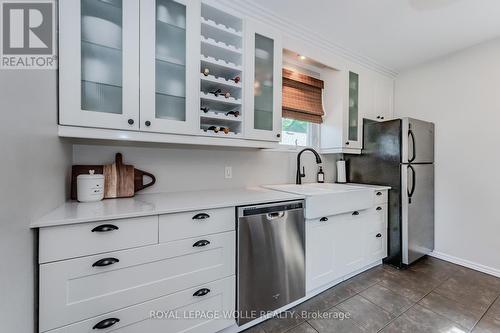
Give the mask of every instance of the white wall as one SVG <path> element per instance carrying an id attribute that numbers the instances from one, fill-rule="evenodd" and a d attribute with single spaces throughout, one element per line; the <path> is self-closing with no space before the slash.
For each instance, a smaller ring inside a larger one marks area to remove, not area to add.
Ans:
<path id="1" fill-rule="evenodd" d="M 2 161 L 0 168 L 0 332 L 34 332 L 36 322 L 35 299 L 36 281 L 35 277 L 36 261 L 35 232 L 29 229 L 30 222 L 54 208 L 66 199 L 66 174 L 71 161 L 71 145 L 62 143 L 57 136 L 57 113 L 56 72 L 41 70 L 17 70 L 13 71 L 3 70 L 0 74 L 0 109 L 2 117 L 0 124 L 0 152 Z"/>
<path id="2" fill-rule="evenodd" d="M 193 190 L 234 188 L 272 184 L 291 183 L 295 181 L 296 163 L 296 153 L 255 150 L 245 150 L 217 148 L 190 148 L 141 147 L 121 146 L 75 145 L 73 150 L 74 164 L 104 164 L 113 163 L 115 152 L 122 152 L 125 164 L 131 164 L 140 169 L 154 174 L 158 182 L 152 187 L 140 193 L 186 191 Z M 317 168 L 313 153 L 305 152 L 301 157 L 306 170 L 306 177 L 303 182 L 311 182 L 316 180 Z M 336 156 L 330 155 L 322 156 L 326 182 L 334 180 Z M 233 178 L 228 180 L 224 178 L 224 166 L 232 166 Z"/>
<path id="3" fill-rule="evenodd" d="M 435 195 L 436 217 L 436 252 L 446 255 L 451 259 L 465 260 L 485 267 L 478 267 L 500 275 L 500 221 L 499 212 L 500 194 L 499 189 L 500 179 L 500 39 L 463 51 L 404 72 L 396 79 L 396 115 L 401 116 L 408 116 L 436 122 L 436 182 Z"/>

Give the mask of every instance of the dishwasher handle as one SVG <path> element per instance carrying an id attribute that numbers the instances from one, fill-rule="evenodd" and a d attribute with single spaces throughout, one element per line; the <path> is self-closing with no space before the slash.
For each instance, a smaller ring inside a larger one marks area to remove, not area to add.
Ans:
<path id="1" fill-rule="evenodd" d="M 278 211 L 280 212 L 275 212 L 267 213 L 266 216 L 267 220 L 271 221 L 274 220 L 280 219 L 284 217 L 285 215 L 285 211 Z"/>

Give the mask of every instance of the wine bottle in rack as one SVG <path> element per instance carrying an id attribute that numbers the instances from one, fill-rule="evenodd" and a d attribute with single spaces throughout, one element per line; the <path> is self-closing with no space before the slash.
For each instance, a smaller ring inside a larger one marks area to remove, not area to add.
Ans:
<path id="1" fill-rule="evenodd" d="M 203 71 L 204 76 L 208 76 L 210 72 L 211 71 L 207 68 L 206 67 Z"/>
<path id="2" fill-rule="evenodd" d="M 204 106 L 199 109 L 201 110 L 205 113 L 208 113 L 209 109 L 210 111 L 209 107 Z"/>
<path id="3" fill-rule="evenodd" d="M 241 79 L 240 76 L 237 76 L 233 78 L 232 81 L 234 81 L 237 85 L 239 83 Z"/>
<path id="4" fill-rule="evenodd" d="M 217 133 L 222 129 L 220 127 L 216 126 L 212 126 L 208 127 L 209 132 L 210 131 L 214 131 L 212 132 Z"/>
<path id="5" fill-rule="evenodd" d="M 220 95 L 224 95 L 225 98 L 229 98 L 231 96 L 229 92 L 225 92 L 224 94 L 220 88 L 213 91 L 208 92 L 212 94 L 216 97 L 218 97 Z"/>
<path id="6" fill-rule="evenodd" d="M 206 130 L 211 131 L 213 131 L 215 133 L 222 132 L 229 135 L 230 129 L 229 127 L 211 126 Z"/>
<path id="7" fill-rule="evenodd" d="M 240 112 L 238 111 L 230 111 L 225 114 L 226 116 L 233 115 L 234 117 L 238 117 L 240 114 Z"/>

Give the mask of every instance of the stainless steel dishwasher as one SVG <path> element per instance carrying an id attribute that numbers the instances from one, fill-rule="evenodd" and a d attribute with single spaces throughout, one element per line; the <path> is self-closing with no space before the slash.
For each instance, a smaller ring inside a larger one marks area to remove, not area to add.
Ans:
<path id="1" fill-rule="evenodd" d="M 237 297 L 238 325 L 241 325 L 288 304 L 305 296 L 305 234 L 304 201 L 300 200 L 250 206 L 238 207 L 237 242 Z"/>

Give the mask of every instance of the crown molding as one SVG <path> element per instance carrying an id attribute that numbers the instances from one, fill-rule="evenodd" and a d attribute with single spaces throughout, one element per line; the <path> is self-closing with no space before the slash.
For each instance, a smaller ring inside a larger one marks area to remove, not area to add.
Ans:
<path id="1" fill-rule="evenodd" d="M 398 72 L 379 63 L 368 57 L 363 56 L 345 47 L 327 40 L 319 35 L 315 32 L 301 24 L 284 18 L 278 14 L 251 1 L 237 0 L 219 0 L 218 3 L 228 7 L 233 10 L 253 18 L 280 30 L 293 37 L 305 40 L 317 47 L 341 57 L 347 60 L 358 64 L 370 69 L 391 77 L 396 77 Z"/>

